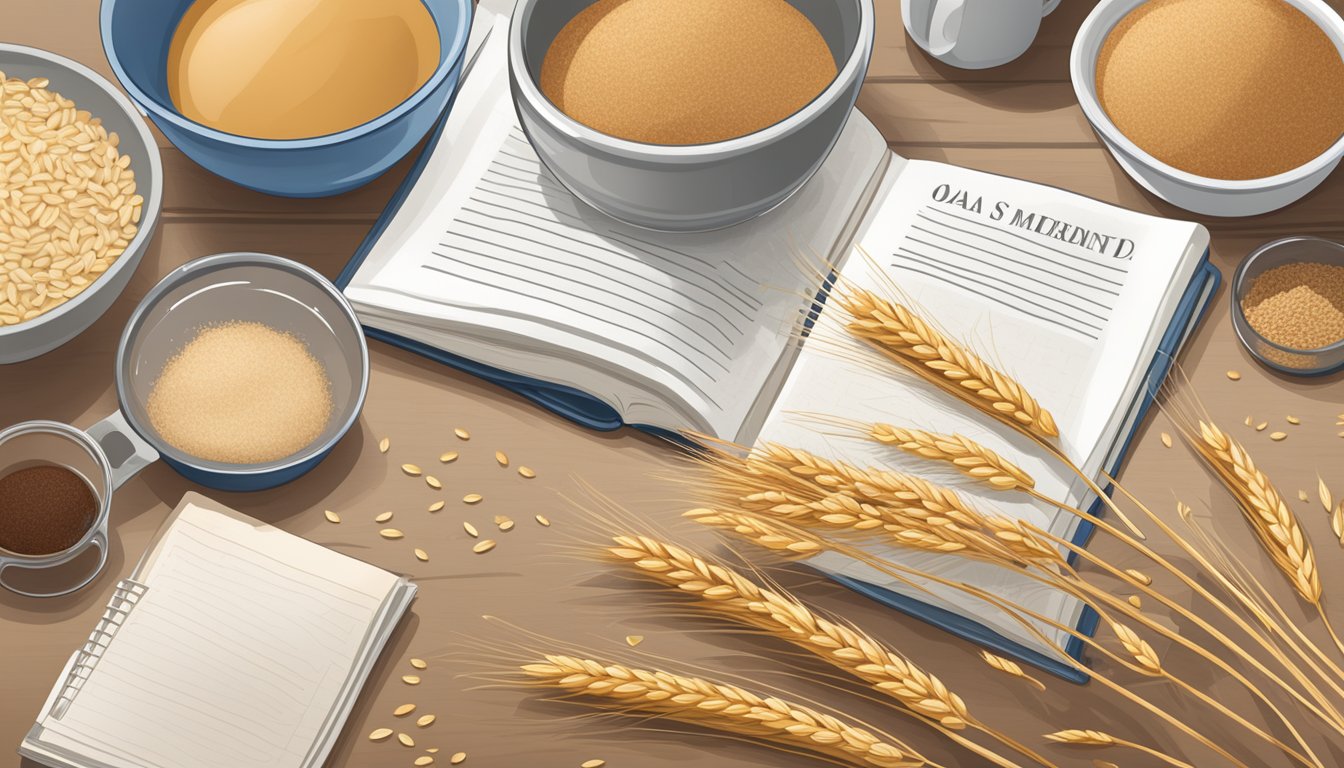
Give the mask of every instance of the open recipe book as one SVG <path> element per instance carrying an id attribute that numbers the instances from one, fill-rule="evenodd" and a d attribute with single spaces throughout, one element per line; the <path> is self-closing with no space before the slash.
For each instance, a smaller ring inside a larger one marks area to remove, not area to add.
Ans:
<path id="1" fill-rule="evenodd" d="M 324 764 L 373 666 L 417 590 L 404 578 L 335 552 L 190 493 L 184 497 L 130 577 L 121 581 L 87 643 L 72 656 L 19 749 L 21 755 L 58 768 L 313 768 Z"/>
<path id="2" fill-rule="evenodd" d="M 627 424 L 668 431 L 692 430 L 746 445 L 769 440 L 858 463 L 928 472 L 883 448 L 844 438 L 806 413 L 970 436 L 1024 466 L 1045 494 L 1083 507 L 1091 504 L 1083 484 L 1024 439 L 893 366 L 846 337 L 839 308 L 825 308 L 803 342 L 824 272 L 833 269 L 843 281 L 883 293 L 894 282 L 911 305 L 1018 379 L 1057 418 L 1065 451 L 1092 476 L 1115 469 L 1157 383 L 1204 309 L 1219 279 L 1206 260 L 1208 234 L 1201 226 L 1134 213 L 1057 189 L 932 162 L 904 160 L 891 152 L 875 127 L 857 110 L 819 172 L 793 198 L 763 217 L 720 232 L 664 235 L 623 225 L 578 202 L 548 174 L 517 124 L 506 72 L 505 20 L 495 20 L 438 135 L 341 280 L 369 333 L 490 379 L 590 427 L 608 429 Z M 836 555 L 812 563 L 851 586 L 966 637 L 1080 680 L 1028 632 L 993 607 L 933 584 L 921 593 Z M 901 563 L 981 587 L 1077 627 L 1089 623 L 1079 601 L 1001 569 L 953 557 L 892 550 L 886 554 Z M 1076 518 L 1027 500 L 971 499 L 1065 537 L 1086 537 Z M 1067 646 L 1067 634 L 1041 628 Z"/>

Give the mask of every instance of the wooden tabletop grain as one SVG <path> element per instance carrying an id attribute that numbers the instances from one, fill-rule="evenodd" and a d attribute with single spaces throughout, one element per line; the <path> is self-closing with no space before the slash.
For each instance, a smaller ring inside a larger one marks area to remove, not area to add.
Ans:
<path id="1" fill-rule="evenodd" d="M 979 768 L 985 762 L 950 749 L 938 737 L 765 639 L 722 632 L 577 554 L 595 538 L 573 506 L 602 493 L 640 521 L 671 527 L 690 495 L 673 452 L 639 434 L 587 432 L 487 384 L 379 343 L 371 343 L 373 378 L 360 423 L 317 470 L 286 487 L 250 495 L 207 492 L 218 500 L 302 536 L 417 579 L 421 594 L 362 694 L 328 765 L 408 767 L 426 746 L 439 748 L 438 764 L 465 750 L 468 768 L 569 767 L 599 757 L 613 768 L 666 768 L 685 765 L 799 767 L 816 763 L 729 740 L 578 716 L 584 711 L 483 681 L 522 636 L 505 623 L 583 647 L 620 648 L 624 635 L 644 635 L 640 651 L 676 661 L 741 674 L 820 700 L 903 737 L 944 765 Z M 905 37 L 897 0 L 878 0 L 877 48 L 859 104 L 897 152 L 1051 184 L 1145 212 L 1187 217 L 1135 186 L 1098 144 L 1075 101 L 1066 63 L 1074 34 L 1094 2 L 1067 0 L 1045 23 L 1033 50 L 1015 63 L 983 73 L 952 70 L 923 55 Z M 118 334 L 136 303 L 162 275 L 185 261 L 221 251 L 254 250 L 291 257 L 334 277 L 350 257 L 407 170 L 407 160 L 363 189 L 329 200 L 285 200 L 252 193 L 205 173 L 160 137 L 166 174 L 163 218 L 153 243 L 123 296 L 90 330 L 51 354 L 0 369 L 0 424 L 45 417 L 86 427 L 116 409 L 112 372 Z M 1294 381 L 1258 367 L 1234 340 L 1225 289 L 1183 356 L 1183 368 L 1213 416 L 1244 440 L 1297 508 L 1317 546 L 1328 595 L 1339 587 L 1344 558 L 1320 507 L 1296 502 L 1297 489 L 1314 490 L 1318 472 L 1344 495 L 1344 442 L 1335 423 L 1344 406 L 1342 377 Z M 1066 727 L 1097 728 L 1186 755 L 1194 765 L 1219 765 L 1179 730 L 1094 685 L 1079 687 L 1051 680 L 1042 695 L 985 669 L 973 647 L 823 583 L 797 578 L 800 593 L 886 639 L 957 690 L 981 718 L 1036 746 L 1042 733 Z M 129 573 L 158 525 L 192 484 L 160 463 L 130 482 L 115 497 L 110 564 L 91 586 L 72 597 L 38 602 L 0 593 L 0 765 L 20 764 L 14 751 L 71 651 L 83 641 L 118 579 Z M 1173 430 L 1160 412 L 1147 420 L 1123 475 L 1126 486 L 1166 512 L 1178 497 L 1214 518 L 1272 590 L 1282 583 L 1253 547 L 1236 509 L 1182 447 L 1164 448 L 1158 434 Z M 96 0 L 0 0 L 0 39 L 59 52 L 112 77 L 99 43 Z M 1213 233 L 1213 259 L 1226 278 L 1249 251 L 1270 238 L 1305 233 L 1344 239 L 1344 174 L 1337 174 L 1303 202 L 1268 216 L 1205 223 Z M 1231 724 L 1169 688 L 1096 664 L 1220 742 L 1248 743 Z M 1266 717 L 1225 676 L 1155 643 L 1203 691 L 1252 717 Z M 518 521 L 493 552 L 474 556 L 462 522 L 492 529 L 495 514 Z M 443 493 L 399 472 L 403 461 L 431 465 L 448 449 L 463 457 L 440 471 Z M 1053 750 L 1050 757 L 1071 768 L 1101 756 L 1125 766 L 1153 765 L 1132 754 Z M 367 733 L 383 725 L 413 732 L 418 748 L 368 741 Z M 404 702 L 439 716 L 427 729 L 398 721 L 390 713 Z M 1247 415 L 1279 425 L 1290 436 L 1279 444 L 1241 425 Z M 373 516 L 392 509 L 406 540 L 379 539 Z M 496 449 L 538 471 L 531 481 L 495 464 Z M 413 655 L 431 661 L 419 687 L 401 683 Z M 1273 750 L 1243 752 L 1250 765 L 1287 765 Z M 1096 551 L 1124 566 L 1134 561 L 1112 542 L 1098 540 Z M 1340 745 L 1318 744 L 1326 764 L 1344 764 Z M 1158 580 L 1179 602 L 1190 603 L 1189 593 Z M 485 500 L 469 508 L 458 500 L 471 491 Z M 431 515 L 425 507 L 441 497 L 448 508 Z M 324 508 L 342 514 L 340 526 L 325 521 Z M 1320 626 L 1304 616 L 1301 626 L 1319 638 Z M 554 521 L 548 529 L 532 521 L 539 512 Z M 429 562 L 417 562 L 411 547 L 425 548 Z M 453 436 L 457 426 L 470 430 L 470 441 Z"/>

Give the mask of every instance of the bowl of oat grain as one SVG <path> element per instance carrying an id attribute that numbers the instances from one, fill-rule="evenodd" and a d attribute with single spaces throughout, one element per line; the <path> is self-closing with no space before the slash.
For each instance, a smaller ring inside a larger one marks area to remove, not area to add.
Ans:
<path id="1" fill-rule="evenodd" d="M 95 322 L 122 292 L 143 255 L 157 222 L 161 199 L 162 166 L 157 145 L 135 107 L 111 83 L 80 63 L 40 49 L 0 43 L 0 204 L 0 364 L 17 362 L 39 356 L 69 341 Z"/>

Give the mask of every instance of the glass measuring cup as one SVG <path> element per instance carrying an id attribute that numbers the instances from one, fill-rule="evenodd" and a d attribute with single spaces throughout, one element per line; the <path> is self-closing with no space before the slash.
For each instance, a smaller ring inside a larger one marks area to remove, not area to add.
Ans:
<path id="1" fill-rule="evenodd" d="M 25 556 L 0 550 L 0 585 L 29 597 L 66 595 L 91 582 L 106 561 L 108 514 L 112 492 L 141 469 L 160 459 L 188 478 L 207 487 L 233 491 L 250 491 L 270 488 L 297 478 L 318 464 L 357 421 L 367 392 L 369 367 L 367 347 L 355 313 L 336 287 L 311 268 L 280 257 L 254 253 L 229 253 L 199 258 L 171 272 L 142 299 L 121 336 L 115 374 L 120 410 L 84 431 L 58 422 L 26 422 L 0 432 L 0 473 L 8 466 L 19 468 L 18 459 L 7 465 L 5 457 L 11 454 L 31 463 L 50 463 L 66 466 L 88 482 L 100 504 L 95 523 L 76 546 L 52 555 Z M 291 455 L 259 464 L 232 464 L 199 459 L 171 446 L 153 427 L 145 404 L 164 365 L 204 327 L 236 320 L 253 320 L 302 339 L 327 373 L 333 407 L 326 428 L 310 444 Z M 101 551 L 98 569 L 74 587 L 50 593 L 17 588 L 3 578 L 6 569 L 22 567 L 33 571 L 69 563 L 92 546 Z M 35 442 L 38 435 L 46 435 L 46 443 Z M 13 448 L 22 439 L 23 451 Z"/>
<path id="2" fill-rule="evenodd" d="M 27 597 L 57 597 L 75 592 L 90 583 L 106 565 L 108 544 L 107 533 L 111 497 L 115 489 L 141 469 L 157 459 L 159 454 L 146 444 L 127 441 L 122 432 L 119 413 L 85 431 L 55 421 L 29 421 L 12 426 L 0 432 L 0 477 L 31 466 L 52 465 L 66 468 L 84 480 L 94 495 L 98 507 L 92 523 L 76 544 L 58 552 L 36 555 L 13 552 L 0 548 L 0 584 L 11 591 Z M 72 585 L 52 590 L 42 590 L 11 582 L 6 576 L 13 571 L 45 571 L 69 564 L 91 548 L 98 549 L 97 565 Z"/>

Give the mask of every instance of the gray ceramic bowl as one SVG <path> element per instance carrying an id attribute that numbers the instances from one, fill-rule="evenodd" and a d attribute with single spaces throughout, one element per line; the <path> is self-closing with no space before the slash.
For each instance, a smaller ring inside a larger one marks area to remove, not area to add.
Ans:
<path id="1" fill-rule="evenodd" d="M 591 129 L 566 116 L 541 93 L 537 81 L 544 55 L 561 28 L 594 0 L 519 0 L 514 10 L 509 39 L 509 64 L 512 93 L 522 127 L 546 167 L 578 198 L 620 220 L 649 229 L 668 231 L 704 231 L 730 226 L 762 214 L 783 202 L 818 169 L 844 128 L 866 73 L 874 38 L 873 0 L 788 0 L 819 29 L 837 62 L 838 76 L 817 98 L 791 117 L 755 133 L 727 141 L 689 146 L 655 145 L 619 139 Z"/>
<path id="2" fill-rule="evenodd" d="M 18 362 L 46 353 L 75 337 L 101 316 L 125 288 L 142 257 L 157 225 L 161 203 L 163 172 L 158 148 L 145 122 L 130 101 L 109 82 L 88 68 L 72 60 L 40 49 L 0 43 L 0 69 L 6 76 L 23 78 L 44 77 L 49 79 L 51 89 L 74 101 L 80 109 L 87 110 L 120 138 L 119 150 L 130 156 L 139 194 L 145 199 L 139 229 L 122 256 L 81 294 L 37 318 L 11 326 L 0 326 L 0 364 Z"/>

